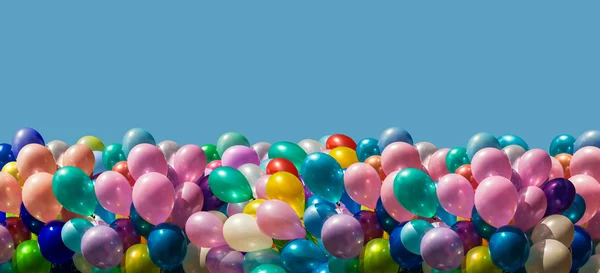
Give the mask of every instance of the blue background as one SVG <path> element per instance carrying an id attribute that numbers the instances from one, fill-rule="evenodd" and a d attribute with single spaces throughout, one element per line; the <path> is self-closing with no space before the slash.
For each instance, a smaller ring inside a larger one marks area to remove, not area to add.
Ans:
<path id="1" fill-rule="evenodd" d="M 60 139 L 72 144 L 83 135 L 96 135 L 106 143 L 119 142 L 130 127 L 142 127 L 153 133 L 158 142 L 169 138 L 179 143 L 214 143 L 223 132 L 237 131 L 247 136 L 251 143 L 262 141 L 317 139 L 326 134 L 345 133 L 355 138 L 376 137 L 387 127 L 398 126 L 408 130 L 416 141 L 431 141 L 439 147 L 465 146 L 470 136 L 482 130 L 497 135 L 512 133 L 522 136 L 531 146 L 547 148 L 554 136 L 564 132 L 576 136 L 589 129 L 598 129 L 600 78 L 600 1 L 343 1 L 335 0 L 313 1 L 81 1 L 0 1 L 0 142 L 10 142 L 17 128 L 28 126 L 38 129 L 47 140 Z"/>

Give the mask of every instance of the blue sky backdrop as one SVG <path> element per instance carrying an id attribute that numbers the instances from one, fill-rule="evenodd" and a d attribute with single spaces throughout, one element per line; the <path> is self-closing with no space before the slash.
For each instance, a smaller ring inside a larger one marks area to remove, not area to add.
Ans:
<path id="1" fill-rule="evenodd" d="M 150 131 L 158 141 L 171 139 L 179 143 L 214 143 L 223 132 L 236 131 L 246 135 L 251 142 L 284 140 L 297 141 L 333 133 L 345 133 L 356 139 L 378 136 L 387 127 L 398 126 L 408 130 L 416 141 L 430 141 L 441 147 L 465 146 L 470 136 L 482 130 L 494 134 L 514 133 L 524 138 L 531 146 L 546 148 L 554 136 L 565 132 L 576 136 L 588 129 L 599 129 L 600 69 L 600 1 L 347 1 L 335 0 L 313 1 L 214 1 L 210 0 L 178 1 L 0 1 L 0 142 L 10 142 L 17 128 L 28 126 L 38 129 L 47 141 L 60 139 L 72 144 L 83 135 L 96 135 L 107 143 L 120 142 L 128 128 L 141 127 Z"/>

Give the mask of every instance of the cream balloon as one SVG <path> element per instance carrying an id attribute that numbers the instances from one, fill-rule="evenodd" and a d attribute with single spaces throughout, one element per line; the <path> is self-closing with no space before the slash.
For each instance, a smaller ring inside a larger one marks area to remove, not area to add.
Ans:
<path id="1" fill-rule="evenodd" d="M 546 239 L 536 243 L 531 247 L 529 257 L 525 265 L 525 268 L 528 273 L 565 273 L 570 272 L 572 264 L 572 258 L 569 249 L 562 243 L 556 240 L 550 239 Z"/>
<path id="2" fill-rule="evenodd" d="M 438 149 L 435 145 L 429 142 L 419 142 L 414 145 L 418 152 L 420 156 L 422 162 L 425 162 L 427 158 L 434 154 Z M 425 167 L 428 164 L 424 164 Z"/>
<path id="3" fill-rule="evenodd" d="M 227 218 L 227 216 L 223 213 L 219 211 L 213 210 L 214 211 L 210 211 L 208 212 L 216 216 L 224 223 L 226 222 Z"/>
<path id="4" fill-rule="evenodd" d="M 66 151 L 69 147 L 65 142 L 58 140 L 54 140 L 46 144 L 46 146 L 51 152 L 55 160 L 59 161 L 58 160 L 61 155 L 66 152 Z"/>
<path id="5" fill-rule="evenodd" d="M 509 145 L 502 149 L 502 150 L 507 156 L 513 168 L 517 168 L 515 166 L 516 161 L 526 152 L 524 148 L 518 145 Z"/>
<path id="6" fill-rule="evenodd" d="M 238 213 L 228 218 L 223 227 L 223 233 L 225 240 L 230 247 L 241 252 L 248 252 L 271 248 L 273 243 L 272 239 L 263 233 L 262 233 L 257 224 L 256 219 L 250 215 L 242 213 Z"/>
<path id="7" fill-rule="evenodd" d="M 173 141 L 169 140 L 164 140 L 166 141 L 163 141 L 157 145 L 160 151 L 164 154 L 165 158 L 170 166 L 173 166 L 173 157 L 180 148 L 179 144 Z"/>
<path id="8" fill-rule="evenodd" d="M 574 226 L 570 219 L 562 215 L 555 214 L 557 215 L 552 215 L 545 218 L 537 225 L 534 228 L 532 232 L 531 239 L 534 244 L 549 239 L 557 240 L 566 246 L 570 246 L 574 238 Z"/>
<path id="9" fill-rule="evenodd" d="M 596 255 L 590 257 L 590 258 L 586 264 L 578 270 L 578 273 L 600 273 L 600 254 L 596 254 Z"/>
<path id="10" fill-rule="evenodd" d="M 257 198 L 256 191 L 256 184 L 258 180 L 261 176 L 265 175 L 265 173 L 260 167 L 256 165 L 251 163 L 247 163 L 239 167 L 238 169 L 246 178 L 252 189 L 254 198 Z"/>
<path id="11" fill-rule="evenodd" d="M 314 153 L 315 152 L 319 152 L 325 149 L 321 143 L 316 140 L 310 139 L 305 139 L 299 142 L 298 141 L 298 146 L 299 146 L 308 154 Z"/>
<path id="12" fill-rule="evenodd" d="M 257 154 L 260 160 L 264 160 L 264 159 L 268 158 L 268 150 L 270 149 L 271 145 L 270 143 L 264 142 L 260 142 L 253 145 L 252 146 L 252 147 L 255 151 Z"/>
<path id="13" fill-rule="evenodd" d="M 208 269 L 204 263 L 204 267 L 200 262 L 201 256 L 201 248 L 197 247 L 192 243 L 188 243 L 186 255 L 182 263 L 182 267 L 185 273 L 210 273 Z"/>

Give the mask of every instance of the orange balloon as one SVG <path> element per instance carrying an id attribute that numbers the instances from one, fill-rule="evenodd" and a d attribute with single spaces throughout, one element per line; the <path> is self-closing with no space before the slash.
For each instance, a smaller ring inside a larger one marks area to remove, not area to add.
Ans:
<path id="1" fill-rule="evenodd" d="M 381 165 L 381 156 L 377 155 L 372 155 L 363 162 L 373 167 L 378 173 L 382 182 L 384 181 L 387 176 L 386 176 Z"/>
<path id="2" fill-rule="evenodd" d="M 14 177 L 6 173 L 0 172 L 0 211 L 7 212 L 14 214 L 19 214 L 20 210 L 20 205 L 22 201 L 22 191 L 21 186 Z"/>
<path id="3" fill-rule="evenodd" d="M 456 170 L 455 173 L 460 175 L 466 178 L 471 184 L 474 190 L 475 189 L 478 187 L 478 184 L 473 175 L 471 170 L 471 166 L 470 164 L 466 164 L 464 165 L 463 165 Z"/>
<path id="4" fill-rule="evenodd" d="M 62 156 L 62 166 L 73 166 L 77 167 L 82 170 L 90 176 L 93 172 L 95 163 L 95 158 L 93 152 L 87 145 L 81 144 L 77 144 L 68 148 Z"/>
<path id="5" fill-rule="evenodd" d="M 564 173 L 564 177 L 567 179 L 570 178 L 570 162 L 572 158 L 572 155 L 564 153 L 562 154 L 556 155 L 555 157 L 560 163 L 563 168 Z"/>
<path id="6" fill-rule="evenodd" d="M 43 222 L 48 222 L 57 218 L 61 211 L 62 207 L 56 198 L 52 190 L 52 181 L 53 175 L 43 172 L 42 172 L 31 175 L 26 181 L 22 190 L 22 195 L 23 203 L 29 213 L 37 219 Z"/>
<path id="7" fill-rule="evenodd" d="M 52 174 L 56 173 L 57 166 L 53 156 L 49 149 L 44 146 L 37 144 L 30 144 L 22 148 L 18 155 L 17 160 L 17 168 L 19 173 L 24 180 L 26 180 L 34 174 L 42 172 Z"/>
<path id="8" fill-rule="evenodd" d="M 129 171 L 127 162 L 125 161 L 121 161 L 114 165 L 112 171 L 115 171 L 119 173 L 124 176 L 128 180 L 129 184 L 133 187 L 135 183 L 135 180 L 131 175 Z"/>

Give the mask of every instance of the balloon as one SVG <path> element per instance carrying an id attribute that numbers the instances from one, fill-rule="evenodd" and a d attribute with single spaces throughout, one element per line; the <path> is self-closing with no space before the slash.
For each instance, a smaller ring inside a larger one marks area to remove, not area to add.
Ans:
<path id="1" fill-rule="evenodd" d="M 174 224 L 170 223 L 161 223 L 155 227 L 155 228 L 150 234 L 148 238 L 148 247 L 150 258 L 154 264 L 163 269 L 173 269 L 183 262 L 187 249 L 187 241 L 184 232 Z"/>
<path id="2" fill-rule="evenodd" d="M 209 163 L 216 160 L 220 160 L 221 159 L 220 155 L 217 150 L 217 148 L 215 145 L 211 144 L 204 144 L 206 145 L 202 145 L 201 148 L 204 152 L 207 160 L 207 163 Z"/>
<path id="3" fill-rule="evenodd" d="M 257 197 L 256 192 L 256 186 L 258 181 L 261 177 L 265 175 L 265 173 L 259 166 L 249 163 L 245 164 L 238 168 L 238 169 L 244 176 L 247 180 L 252 189 L 253 193 L 253 197 L 255 198 Z"/>
<path id="4" fill-rule="evenodd" d="M 12 151 L 12 147 L 11 145 L 6 143 L 2 143 L 1 145 L 0 143 L 0 169 L 4 167 L 7 163 L 15 161 L 16 159 Z"/>
<path id="5" fill-rule="evenodd" d="M 384 230 L 385 231 L 389 233 L 391 232 L 398 226 L 399 222 L 397 221 L 390 215 L 388 213 L 384 207 L 382 202 L 381 199 L 380 199 L 375 210 L 377 220 L 381 226 Z"/>
<path id="6" fill-rule="evenodd" d="M 353 214 L 358 212 L 362 209 L 360 204 L 357 203 L 352 200 L 344 190 L 341 200 L 340 198 L 340 202 L 336 203 L 337 206 L 338 204 L 338 210 L 337 208 L 338 213 L 346 213 Z"/>
<path id="7" fill-rule="evenodd" d="M 492 135 L 488 133 L 482 132 L 483 133 L 478 133 L 472 136 L 469 140 L 466 148 L 467 150 L 467 154 L 470 160 L 473 161 L 473 158 L 478 151 L 486 148 L 490 148 L 501 149 L 499 141 Z"/>
<path id="8" fill-rule="evenodd" d="M 517 191 L 511 182 L 506 178 L 499 176 L 493 176 L 485 179 L 480 183 L 475 195 L 475 205 L 480 216 L 491 226 L 498 227 L 508 224 L 516 213 L 518 202 L 518 195 Z"/>
<path id="9" fill-rule="evenodd" d="M 523 147 L 516 145 L 509 145 L 505 147 L 502 150 L 506 155 L 510 162 L 511 166 L 515 166 L 515 165 L 518 160 L 526 151 Z"/>
<path id="10" fill-rule="evenodd" d="M 461 175 L 455 174 L 448 174 L 441 178 L 437 185 L 436 193 L 441 206 L 447 211 L 453 215 L 470 218 L 473 206 L 474 206 L 474 191 L 469 181 Z"/>
<path id="11" fill-rule="evenodd" d="M 203 150 L 199 147 L 195 145 L 185 145 L 179 149 L 173 157 L 173 167 L 179 176 L 179 180 L 186 182 L 192 182 L 196 181 L 202 177 L 207 164 L 206 160 L 206 156 Z"/>
<path id="12" fill-rule="evenodd" d="M 408 250 L 402 242 L 401 237 L 402 231 L 404 227 L 409 222 L 403 222 L 394 229 L 391 233 L 389 237 L 389 242 L 390 252 L 391 256 L 395 263 L 399 265 L 403 268 L 411 269 L 414 268 L 418 268 L 421 264 L 423 260 L 421 256 L 413 253 Z"/>
<path id="13" fill-rule="evenodd" d="M 46 273 L 50 272 L 51 267 L 51 263 L 45 259 L 40 250 L 40 248 L 38 245 L 38 241 L 34 240 L 28 240 L 20 244 L 16 249 L 13 258 L 13 265 L 15 272 L 28 273 Z"/>
<path id="14" fill-rule="evenodd" d="M 457 216 L 454 215 L 445 210 L 438 202 L 438 205 L 436 209 L 436 213 L 434 217 L 435 220 L 439 220 L 438 222 L 432 223 L 434 224 L 436 223 L 441 226 L 448 227 L 449 227 L 454 224 L 457 220 Z"/>
<path id="15" fill-rule="evenodd" d="M 597 167 L 600 166 L 600 150 L 596 147 L 591 146 L 587 146 L 582 148 L 575 153 L 572 158 L 570 164 L 570 175 L 574 176 L 578 174 L 586 174 L 593 177 L 594 179 L 599 180 L 600 178 L 600 169 Z"/>
<path id="16" fill-rule="evenodd" d="M 527 144 L 523 139 L 518 136 L 511 134 L 508 134 L 498 137 L 498 141 L 502 149 L 503 149 L 508 146 L 513 145 L 519 146 L 523 148 L 525 150 L 529 150 L 529 146 Z"/>
<path id="17" fill-rule="evenodd" d="M 43 255 L 45 259 L 51 262 L 56 264 L 60 264 L 65 263 L 71 260 L 75 252 L 69 248 L 63 241 L 61 235 L 65 223 L 61 221 L 51 221 L 46 224 L 41 230 L 39 234 L 38 240 L 41 254 Z"/>
<path id="18" fill-rule="evenodd" d="M 600 207 L 600 199 L 597 198 L 600 194 L 600 184 L 593 178 L 587 175 L 579 175 L 571 176 L 570 180 L 574 186 L 577 194 L 581 195 L 581 196 L 585 201 L 586 206 L 586 210 L 583 216 L 577 223 L 580 224 L 586 223 L 588 221 L 594 216 Z"/>
<path id="19" fill-rule="evenodd" d="M 459 235 L 449 228 L 439 227 L 441 228 L 436 228 L 426 233 L 422 240 L 420 248 L 420 253 L 422 253 L 423 259 L 427 264 L 438 270 L 451 270 L 457 268 L 462 262 L 464 253 L 463 244 Z"/>
<path id="20" fill-rule="evenodd" d="M 398 170 L 389 174 L 385 179 L 382 184 L 381 191 L 381 196 L 380 200 L 386 212 L 398 222 L 402 222 L 410 220 L 415 215 L 405 209 L 397 200 L 394 193 L 394 180 L 398 172 Z"/>
<path id="21" fill-rule="evenodd" d="M 471 220 L 475 229 L 479 235 L 483 238 L 487 240 L 489 240 L 493 234 L 493 233 L 498 229 L 490 225 L 481 217 L 477 211 L 478 210 L 474 207 L 473 209 L 472 216 Z"/>
<path id="22" fill-rule="evenodd" d="M 98 176 L 100 174 L 106 171 L 106 169 L 103 164 L 102 159 L 102 152 L 100 151 L 95 151 L 93 152 L 94 156 L 94 162 L 95 160 L 94 167 L 94 168 L 92 172 L 92 178 L 94 178 Z"/>
<path id="23" fill-rule="evenodd" d="M 571 254 L 566 246 L 555 240 L 547 239 L 536 243 L 531 247 L 530 256 L 525 266 L 527 272 L 538 272 L 542 273 L 559 272 L 570 272 L 572 265 Z"/>
<path id="24" fill-rule="evenodd" d="M 337 214 L 335 205 L 327 202 L 322 202 L 309 206 L 304 213 L 303 219 L 306 229 L 309 233 L 317 238 L 321 238 L 321 233 L 323 225 L 328 218 L 332 216 Z"/>
<path id="25" fill-rule="evenodd" d="M 108 171 L 101 174 L 96 180 L 94 187 L 98 202 L 106 209 L 111 212 L 129 217 L 129 210 L 132 203 L 132 189 L 127 179 L 119 173 L 114 171 Z"/>
<path id="26" fill-rule="evenodd" d="M 0 226 L 0 263 L 3 263 L 9 261 L 13 255 L 15 246 L 14 241 L 11 234 L 4 226 Z"/>
<path id="27" fill-rule="evenodd" d="M 88 216 L 93 214 L 97 203 L 94 185 L 87 174 L 79 168 L 70 166 L 66 166 L 59 169 L 53 177 L 52 180 L 52 190 L 59 203 L 67 209 L 78 214 Z"/>
<path id="28" fill-rule="evenodd" d="M 110 212 L 105 209 L 98 203 L 94 211 L 95 218 L 98 218 L 106 223 L 111 223 L 116 219 L 116 215 L 115 214 Z M 130 215 L 131 217 L 131 213 L 130 211 Z"/>
<path id="29" fill-rule="evenodd" d="M 329 268 L 331 272 L 336 273 L 359 273 L 359 262 L 358 258 L 348 259 L 339 259 L 335 257 L 331 256 L 330 258 L 329 256 Z"/>
<path id="30" fill-rule="evenodd" d="M 142 175 L 137 181 L 133 188 L 132 195 L 133 204 L 136 210 L 143 219 L 150 223 L 155 225 L 164 222 L 170 215 L 173 209 L 175 200 L 175 192 L 168 178 L 161 174 L 152 172 Z"/>
<path id="31" fill-rule="evenodd" d="M 122 145 L 117 143 L 113 143 L 105 147 L 102 153 L 102 161 L 105 168 L 109 170 L 112 170 L 114 166 L 118 163 L 122 161 L 126 161 L 126 158 L 122 148 Z"/>
<path id="32" fill-rule="evenodd" d="M 97 225 L 86 231 L 81 241 L 81 250 L 84 257 L 92 266 L 103 269 L 107 269 L 115 267 L 120 263 L 123 253 L 123 244 L 117 232 L 108 226 L 102 225 Z"/>
<path id="33" fill-rule="evenodd" d="M 473 156 L 472 161 L 471 167 L 473 175 L 476 181 L 480 183 L 485 179 L 489 177 L 496 176 L 500 176 L 505 178 L 510 179 L 512 173 L 512 169 L 509 161 L 505 153 L 499 150 L 492 148 L 485 148 L 480 150 Z"/>
<path id="34" fill-rule="evenodd" d="M 14 156 L 18 156 L 21 150 L 26 146 L 30 144 L 37 144 L 42 146 L 46 145 L 43 138 L 37 130 L 30 128 L 26 127 L 18 130 L 13 137 L 11 146 L 12 152 Z"/>
<path id="35" fill-rule="evenodd" d="M 319 152 L 325 149 L 323 145 L 318 141 L 311 139 L 304 139 L 299 142 L 298 145 L 299 146 L 308 154 L 316 152 Z"/>
<path id="36" fill-rule="evenodd" d="M 19 214 L 20 207 L 22 200 L 22 191 L 21 187 L 15 178 L 9 174 L 0 172 L 0 211 L 7 212 L 15 214 Z"/>
<path id="37" fill-rule="evenodd" d="M 552 215 L 543 219 L 533 230 L 531 234 L 531 241 L 535 244 L 543 241 L 549 239 L 556 240 L 563 244 L 563 245 L 568 246 L 572 243 L 574 236 L 574 226 L 568 218 L 564 216 L 560 215 Z"/>
<path id="38" fill-rule="evenodd" d="M 253 143 L 252 147 L 258 156 L 260 160 L 263 160 L 268 159 L 268 151 L 272 145 L 270 143 L 264 142 L 259 142 L 254 144 Z M 298 145 L 300 146 L 301 141 Z"/>
<path id="39" fill-rule="evenodd" d="M 551 157 L 552 165 L 550 173 L 548 179 L 550 180 L 556 178 L 563 178 L 564 176 L 564 170 L 560 162 L 555 158 Z"/>
<path id="40" fill-rule="evenodd" d="M 517 170 L 525 186 L 539 186 L 546 181 L 549 175 L 552 166 L 552 162 L 550 158 L 546 152 L 542 150 L 538 149 L 532 149 L 524 154 L 519 161 Z"/>
<path id="41" fill-rule="evenodd" d="M 593 243 L 591 237 L 585 229 L 580 226 L 574 226 L 574 237 L 573 241 L 570 246 L 572 257 L 572 265 L 571 270 L 577 270 L 587 263 L 591 256 L 594 249 Z"/>
<path id="42" fill-rule="evenodd" d="M 476 189 L 478 185 L 478 183 L 475 179 L 472 173 L 472 169 L 470 164 L 466 164 L 458 168 L 455 173 L 460 175 L 466 178 L 470 183 L 474 190 L 475 189 Z"/>
<path id="43" fill-rule="evenodd" d="M 466 149 L 462 147 L 455 147 L 457 148 L 450 149 L 447 154 L 445 159 L 447 168 L 450 173 L 454 173 L 459 167 L 466 164 L 470 164 L 470 161 L 467 155 Z"/>
<path id="44" fill-rule="evenodd" d="M 430 230 L 434 228 L 429 222 L 422 220 L 412 220 L 407 223 L 402 227 L 401 236 L 402 243 L 407 250 L 414 254 L 420 255 L 420 249 L 421 241 L 425 234 Z"/>
<path id="45" fill-rule="evenodd" d="M 492 236 L 489 243 L 489 248 L 491 259 L 496 266 L 504 271 L 512 272 L 516 271 L 525 265 L 529 256 L 530 247 L 529 244 L 529 240 L 525 234 L 519 228 L 512 226 L 503 226 L 496 231 Z"/>
<path id="46" fill-rule="evenodd" d="M 161 269 L 154 265 L 150 258 L 149 251 L 147 245 L 141 244 L 136 244 L 128 249 L 125 255 L 124 260 L 124 266 L 125 272 L 130 273 L 161 273 Z"/>
<path id="47" fill-rule="evenodd" d="M 83 237 L 87 230 L 88 230 L 95 226 L 90 222 L 84 219 L 79 218 L 75 218 L 70 220 L 64 224 L 59 231 L 62 241 L 67 248 L 74 252 L 81 253 L 81 241 Z M 54 222 L 54 221 L 47 223 L 49 224 Z"/>
<path id="48" fill-rule="evenodd" d="M 156 146 L 148 144 L 140 144 L 131 149 L 127 158 L 128 166 L 131 175 L 135 180 L 139 180 L 142 175 L 153 172 L 158 173 L 163 175 L 167 175 L 168 171 L 168 166 L 163 154 Z"/>
<path id="49" fill-rule="evenodd" d="M 281 260 L 285 269 L 289 272 L 311 272 L 317 268 L 322 264 L 327 262 L 327 258 L 322 252 L 317 245 L 305 239 L 298 239 L 290 242 L 285 246 L 281 252 Z"/>
<path id="50" fill-rule="evenodd" d="M 559 162 L 563 169 L 564 174 L 564 178 L 570 178 L 571 174 L 570 173 L 570 164 L 572 157 L 572 155 L 566 154 L 560 154 L 555 156 L 555 157 Z"/>
<path id="51" fill-rule="evenodd" d="M 332 149 L 328 154 L 334 158 L 340 165 L 344 169 L 355 163 L 359 162 L 355 151 L 347 147 L 339 147 Z"/>
<path id="52" fill-rule="evenodd" d="M 580 149 L 584 147 L 591 146 L 600 148 L 600 131 L 595 130 L 591 130 L 585 132 L 577 138 L 575 142 L 573 143 L 573 147 L 574 151 L 578 151 Z"/>
<path id="53" fill-rule="evenodd" d="M 380 225 L 377 219 L 375 212 L 369 211 L 364 211 L 364 210 L 353 215 L 357 219 L 361 226 L 364 234 L 364 238 L 363 240 L 365 244 L 372 240 L 377 238 L 381 238 L 383 235 L 383 229 Z M 305 219 L 305 225 L 306 223 L 306 217 Z"/>
<path id="54" fill-rule="evenodd" d="M 419 153 L 421 161 L 424 162 L 427 157 L 431 156 L 438 150 L 436 146 L 433 144 L 429 142 L 421 142 L 414 144 L 415 147 Z"/>
<path id="55" fill-rule="evenodd" d="M 382 152 L 381 159 L 382 168 L 386 174 L 390 174 L 391 172 L 408 168 L 421 168 L 421 162 L 420 157 L 416 148 L 409 144 L 402 142 L 397 142 L 391 144 Z"/>
<path id="56" fill-rule="evenodd" d="M 27 179 L 22 191 L 23 203 L 27 210 L 29 212 L 37 219 L 43 222 L 51 221 L 58 216 L 62 208 L 60 204 L 57 200 L 52 190 L 52 183 L 53 176 L 50 174 L 42 172 L 33 175 Z"/>
<path id="57" fill-rule="evenodd" d="M 82 254 L 76 252 L 72 260 L 75 267 L 78 270 L 82 273 L 92 273 L 92 267 L 85 259 Z"/>
<path id="58" fill-rule="evenodd" d="M 299 217 L 303 216 L 305 204 L 304 189 L 301 182 L 299 181 L 297 177 L 287 172 L 279 172 L 269 176 L 266 186 L 266 193 L 268 198 L 280 200 L 285 202 L 293 208 Z"/>
<path id="59" fill-rule="evenodd" d="M 223 166 L 229 166 L 234 168 L 238 168 L 245 164 L 251 164 L 258 165 L 260 164 L 260 160 L 255 150 L 249 147 L 240 145 L 236 145 L 228 148 L 223 154 L 221 160 Z"/>
<path id="60" fill-rule="evenodd" d="M 341 134 L 336 134 L 329 136 L 327 140 L 325 145 L 326 149 L 330 149 L 330 150 L 334 149 L 338 147 L 345 147 L 349 148 L 353 150 L 356 150 L 357 145 L 356 144 L 351 138 L 345 135 Z"/>
<path id="61" fill-rule="evenodd" d="M 221 157 L 225 151 L 230 147 L 237 145 L 240 145 L 250 147 L 250 145 L 247 139 L 242 135 L 238 133 L 233 132 L 229 132 L 220 136 L 217 142 L 217 151 Z"/>
<path id="62" fill-rule="evenodd" d="M 490 252 L 487 246 L 479 246 L 472 249 L 466 254 L 465 259 L 462 266 L 462 272 L 471 273 L 502 273 L 502 270 L 501 270 L 495 266 L 490 256 Z M 537 272 L 536 270 L 531 272 Z"/>
<path id="63" fill-rule="evenodd" d="M 101 140 L 94 136 L 84 136 L 78 140 L 77 144 L 80 144 L 84 145 L 88 147 L 93 151 L 103 151 L 105 148 L 105 146 Z"/>
<path id="64" fill-rule="evenodd" d="M 141 236 L 137 232 L 131 220 L 129 219 L 117 219 L 109 225 L 110 227 L 115 230 L 118 234 L 123 244 L 124 252 L 132 246 L 141 242 Z"/>
<path id="65" fill-rule="evenodd" d="M 376 155 L 368 158 L 364 161 L 364 163 L 369 165 L 375 169 L 378 173 L 380 178 L 382 181 L 387 177 L 381 165 L 381 156 Z"/>
<path id="66" fill-rule="evenodd" d="M 553 139 L 550 145 L 549 152 L 551 156 L 555 156 L 563 153 L 572 155 L 576 150 L 574 145 L 576 141 L 576 140 L 573 136 L 565 134 L 561 134 Z"/>
<path id="67" fill-rule="evenodd" d="M 243 209 L 243 213 L 250 215 L 256 218 L 256 213 L 261 204 L 265 202 L 267 200 L 261 199 L 256 199 L 258 200 L 253 200 L 248 203 Z"/>
<path id="68" fill-rule="evenodd" d="M 572 223 L 576 223 L 583 217 L 586 210 L 586 205 L 585 201 L 581 195 L 577 194 L 576 195 L 574 201 L 568 209 L 561 214 L 565 216 L 570 219 Z"/>
<path id="69" fill-rule="evenodd" d="M 359 260 L 360 260 L 360 264 L 361 272 L 397 273 L 399 266 L 394 261 L 390 253 L 390 244 L 388 240 L 382 239 L 375 239 L 366 244 L 361 252 Z"/>
<path id="70" fill-rule="evenodd" d="M 408 144 L 413 145 L 413 140 L 410 134 L 405 130 L 397 127 L 389 128 L 382 132 L 379 139 L 379 150 L 382 151 L 389 145 L 395 142 L 404 142 Z"/>
<path id="71" fill-rule="evenodd" d="M 417 215 L 429 218 L 435 215 L 438 201 L 436 193 L 436 188 L 433 182 L 429 176 L 421 170 L 412 168 L 408 168 L 400 171 L 396 176 L 394 180 L 394 192 L 397 199 L 401 205 L 409 211 Z"/>
<path id="72" fill-rule="evenodd" d="M 238 251 L 249 252 L 269 248 L 272 246 L 272 239 L 260 231 L 256 218 L 246 214 L 240 213 L 241 214 L 236 214 L 228 218 L 223 227 L 223 235 L 225 240 L 230 247 Z"/>
<path id="73" fill-rule="evenodd" d="M 446 158 L 448 153 L 450 149 L 445 148 L 436 151 L 436 152 L 423 162 L 426 167 L 427 172 L 429 173 L 431 177 L 434 181 L 438 181 L 440 178 L 449 173 L 446 162 Z"/>
<path id="74" fill-rule="evenodd" d="M 267 200 L 258 209 L 256 213 L 256 221 L 261 232 L 272 238 L 279 240 L 291 240 L 306 237 L 306 232 L 295 211 L 285 202 L 278 200 Z"/>
<path id="75" fill-rule="evenodd" d="M 222 247 L 211 248 L 208 252 L 206 258 L 206 266 L 210 272 L 236 273 L 240 273 L 244 272 L 243 269 L 242 264 L 244 256 L 239 252 L 234 250 L 227 246 L 220 246 Z"/>
<path id="76" fill-rule="evenodd" d="M 354 163 L 346 171 L 344 175 L 344 180 L 345 188 L 349 196 L 355 201 L 360 204 L 373 209 L 375 208 L 381 191 L 381 181 L 378 172 L 370 166 L 364 163 Z"/>
<path id="77" fill-rule="evenodd" d="M 353 216 L 345 214 L 337 214 L 328 218 L 323 226 L 321 236 L 325 249 L 334 256 L 338 258 L 347 259 L 355 257 L 359 255 L 364 245 L 364 232 L 359 222 Z"/>
<path id="78" fill-rule="evenodd" d="M 191 243 L 189 243 L 187 247 L 186 255 L 182 264 L 183 271 L 186 273 L 209 273 L 205 265 L 201 264 L 200 256 L 202 251 L 203 250 Z"/>
<path id="79" fill-rule="evenodd" d="M 209 185 L 213 194 L 221 200 L 228 203 L 238 203 L 247 201 L 252 198 L 252 190 L 247 180 L 243 175 L 243 174 L 236 169 L 224 166 L 216 169 L 212 172 L 208 180 Z"/>
<path id="80" fill-rule="evenodd" d="M 62 166 L 73 166 L 78 168 L 84 171 L 89 177 L 93 172 L 95 163 L 95 159 L 93 151 L 87 146 L 83 144 L 77 144 L 68 148 L 66 152 L 62 156 Z"/>
<path id="81" fill-rule="evenodd" d="M 284 158 L 275 158 L 271 160 L 267 163 L 266 170 L 266 174 L 270 175 L 274 174 L 278 172 L 287 172 L 292 174 L 297 177 L 299 177 L 298 171 L 292 162 Z"/>
<path id="82" fill-rule="evenodd" d="M 546 195 L 543 190 L 537 187 L 530 186 L 520 190 L 518 194 L 518 203 L 516 212 L 514 218 L 514 225 L 523 231 L 527 231 L 536 225 L 544 217 L 548 203 Z"/>
<path id="83" fill-rule="evenodd" d="M 473 248 L 482 245 L 482 238 L 477 232 L 472 222 L 468 221 L 459 221 L 452 225 L 451 229 L 456 232 L 461 239 L 464 248 L 464 252 L 467 252 Z"/>
<path id="84" fill-rule="evenodd" d="M 168 163 L 172 166 L 174 156 L 180 148 L 179 144 L 173 141 L 169 140 L 165 140 L 165 141 L 160 142 L 157 146 L 159 149 L 163 154 Z"/>
<path id="85" fill-rule="evenodd" d="M 193 214 L 202 210 L 204 199 L 203 193 L 199 186 L 194 183 L 189 182 L 185 182 L 177 187 L 175 190 L 175 200 L 173 210 L 171 216 L 171 221 L 181 228 L 184 228 L 189 217 Z"/>
<path id="86" fill-rule="evenodd" d="M 143 129 L 139 128 L 133 128 L 126 132 L 123 138 L 122 145 L 122 149 L 126 157 L 128 157 L 131 150 L 138 145 L 143 144 L 149 144 L 154 146 L 156 143 L 154 137 L 147 131 Z"/>
<path id="87" fill-rule="evenodd" d="M 123 162 L 119 162 L 113 166 L 112 171 L 114 171 L 119 173 L 124 176 L 128 181 L 132 188 L 135 183 L 135 179 L 130 174 L 128 165 L 126 161 L 121 161 Z"/>
<path id="88" fill-rule="evenodd" d="M 209 176 L 205 176 L 198 182 L 197 183 L 200 187 L 202 191 L 204 201 L 202 210 L 207 211 L 218 209 L 220 207 L 224 204 L 224 202 L 217 198 L 212 192 L 209 186 L 208 180 Z"/>
<path id="89" fill-rule="evenodd" d="M 548 206 L 545 215 L 559 214 L 567 210 L 574 200 L 576 194 L 576 190 L 573 184 L 569 180 L 562 178 L 558 178 L 546 182 L 539 187 L 544 191 L 544 192 L 548 201 Z"/>
<path id="90" fill-rule="evenodd" d="M 13 241 L 15 247 L 16 247 L 23 242 L 27 240 L 31 239 L 31 235 L 30 231 L 26 228 L 20 218 L 16 217 L 7 217 L 2 224 L 9 232 L 12 236 Z"/>
<path id="91" fill-rule="evenodd" d="M 259 266 L 267 264 L 279 266 L 283 266 L 283 263 L 281 261 L 279 252 L 273 249 L 264 249 L 262 250 L 254 251 L 246 254 L 243 261 L 242 265 L 245 272 L 250 272 Z"/>
<path id="92" fill-rule="evenodd" d="M 17 168 L 19 173 L 24 180 L 26 180 L 31 176 L 37 173 L 43 172 L 44 173 L 54 174 L 57 168 L 55 161 L 50 151 L 44 146 L 37 144 L 31 144 L 24 147 L 17 158 Z"/>
<path id="93" fill-rule="evenodd" d="M 269 158 L 273 159 L 276 158 L 284 158 L 292 162 L 295 166 L 297 170 L 300 170 L 304 159 L 307 155 L 305 151 L 295 143 L 287 142 L 278 142 L 273 144 L 270 148 L 268 154 Z"/>
<path id="94" fill-rule="evenodd" d="M 343 172 L 339 163 L 332 157 L 323 153 L 314 153 L 307 156 L 302 164 L 301 175 L 306 186 L 315 194 L 320 196 L 331 203 L 335 203 L 340 200 L 344 191 Z"/>
<path id="95" fill-rule="evenodd" d="M 17 164 L 16 162 L 9 162 L 2 168 L 1 172 L 9 174 L 14 177 L 21 186 L 23 186 L 25 181 L 24 180 L 21 176 L 18 171 Z"/>
<path id="96" fill-rule="evenodd" d="M 286 273 L 286 271 L 284 269 L 277 265 L 268 264 L 264 264 L 257 267 L 253 270 L 249 272 L 252 273 Z"/>
<path id="97" fill-rule="evenodd" d="M 376 139 L 372 138 L 366 138 L 359 141 L 359 142 L 356 147 L 356 153 L 357 157 L 360 162 L 363 162 L 368 158 L 374 155 L 381 155 L 381 153 L 379 149 L 378 142 Z"/>

